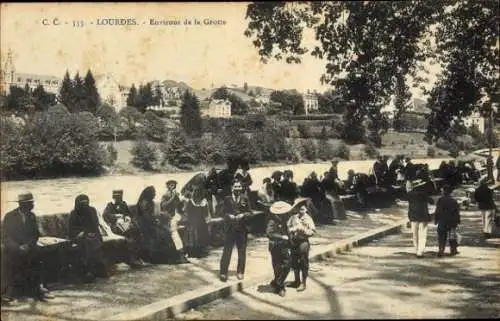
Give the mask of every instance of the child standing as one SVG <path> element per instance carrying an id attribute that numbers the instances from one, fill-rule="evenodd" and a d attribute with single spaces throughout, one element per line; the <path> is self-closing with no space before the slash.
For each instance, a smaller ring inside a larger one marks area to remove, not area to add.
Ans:
<path id="1" fill-rule="evenodd" d="M 313 220 L 308 213 L 308 210 L 306 204 L 308 198 L 298 198 L 295 203 L 292 211 L 298 212 L 290 217 L 287 224 L 290 237 L 291 247 L 291 255 L 292 267 L 294 270 L 295 280 L 292 284 L 293 287 L 296 287 L 298 292 L 305 291 L 309 267 L 309 253 L 310 247 L 309 238 L 315 233 L 315 225 Z M 302 283 L 300 279 L 300 272 L 302 272 Z"/>

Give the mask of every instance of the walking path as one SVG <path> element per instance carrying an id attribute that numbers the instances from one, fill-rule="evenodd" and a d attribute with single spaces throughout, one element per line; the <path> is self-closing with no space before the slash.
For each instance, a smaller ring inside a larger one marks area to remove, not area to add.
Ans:
<path id="1" fill-rule="evenodd" d="M 51 290 L 55 298 L 46 303 L 36 302 L 29 300 L 16 303 L 11 306 L 2 306 L 1 320 L 101 320 L 111 318 L 117 315 L 138 310 L 142 307 L 192 291 L 196 292 L 209 287 L 217 287 L 224 284 L 218 279 L 219 261 L 223 249 L 217 248 L 212 250 L 208 258 L 198 259 L 191 259 L 192 264 L 178 265 L 157 265 L 149 266 L 139 270 L 129 270 L 127 266 L 119 264 L 116 272 L 111 278 L 94 282 L 90 284 L 66 285 L 59 285 Z M 406 216 L 406 209 L 396 208 L 382 210 L 363 213 L 348 211 L 346 220 L 337 221 L 337 226 L 319 226 L 317 235 L 311 239 L 313 250 L 327 249 L 333 242 L 349 238 L 397 222 Z M 247 260 L 246 279 L 250 279 L 254 276 L 261 276 L 271 268 L 267 237 L 250 238 L 247 253 Z M 235 249 L 230 267 L 229 282 L 235 280 L 236 251 Z"/>
<path id="2" fill-rule="evenodd" d="M 215 301 L 199 308 L 177 316 L 180 319 L 342 319 L 455 318 L 500 318 L 500 239 L 482 241 L 481 220 L 478 211 L 462 212 L 462 225 L 458 228 L 463 237 L 458 256 L 438 259 L 436 255 L 437 248 L 436 229 L 432 223 L 429 229 L 427 250 L 423 259 L 416 259 L 412 247 L 411 234 L 407 230 L 401 234 L 386 237 L 349 252 L 321 262 L 311 264 L 310 278 L 307 290 L 300 293 L 288 288 L 285 299 L 269 292 L 270 288 L 265 282 L 235 294 L 229 298 Z M 293 280 L 292 272 L 288 280 Z"/>

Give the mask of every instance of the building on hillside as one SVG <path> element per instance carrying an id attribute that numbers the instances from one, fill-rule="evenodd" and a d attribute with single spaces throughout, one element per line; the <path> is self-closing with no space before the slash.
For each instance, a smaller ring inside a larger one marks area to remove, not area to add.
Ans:
<path id="1" fill-rule="evenodd" d="M 164 101 L 165 100 L 173 100 L 180 99 L 182 96 L 183 91 L 182 90 L 180 87 L 162 87 L 162 92 Z"/>
<path id="2" fill-rule="evenodd" d="M 255 101 L 261 104 L 269 104 L 270 102 L 270 93 L 264 93 L 260 95 L 258 95 L 255 99 Z"/>
<path id="3" fill-rule="evenodd" d="M 120 85 L 116 79 L 112 75 L 108 74 L 99 74 L 94 76 L 99 95 L 102 103 L 106 103 L 114 107 L 117 112 L 126 107 L 127 103 L 128 89 L 125 87 Z"/>
<path id="4" fill-rule="evenodd" d="M 207 108 L 203 108 L 201 109 L 203 116 L 206 116 L 212 118 L 230 118 L 231 116 L 231 102 L 227 100 L 223 99 L 212 99 L 209 104 Z"/>
<path id="5" fill-rule="evenodd" d="M 17 73 L 13 57 L 12 50 L 9 50 L 4 65 L 0 67 L 0 93 L 4 94 L 8 94 L 11 86 L 15 86 L 23 88 L 28 85 L 31 90 L 33 90 L 40 85 L 44 86 L 45 91 L 52 93 L 58 93 L 62 82 L 62 79 L 52 75 L 46 75 L 23 73 Z"/>
<path id="6" fill-rule="evenodd" d="M 307 115 L 311 112 L 319 109 L 318 96 L 316 91 L 311 92 L 309 89 L 305 94 L 302 95 L 303 97 L 305 113 Z"/>
<path id="7" fill-rule="evenodd" d="M 432 111 L 426 106 L 426 101 L 416 98 L 411 101 L 410 108 L 404 112 L 401 116 L 401 120 L 400 131 L 407 132 L 424 132 L 427 130 L 428 122 L 428 118 Z"/>
<path id="8" fill-rule="evenodd" d="M 475 125 L 478 127 L 479 131 L 483 134 L 485 133 L 486 123 L 486 121 L 484 117 L 479 114 L 481 113 L 475 112 L 473 114 L 467 117 L 463 118 L 463 123 L 466 128 L 469 128 Z"/>

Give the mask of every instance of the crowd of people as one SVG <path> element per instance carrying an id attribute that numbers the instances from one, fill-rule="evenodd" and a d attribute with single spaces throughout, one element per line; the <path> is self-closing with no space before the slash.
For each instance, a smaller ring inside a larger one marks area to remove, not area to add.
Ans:
<path id="1" fill-rule="evenodd" d="M 172 180 L 166 181 L 166 190 L 159 203 L 159 209 L 155 207 L 156 189 L 152 186 L 146 187 L 140 195 L 133 211 L 123 199 L 123 190 L 113 190 L 112 195 L 113 201 L 108 203 L 103 211 L 102 218 L 112 232 L 125 238 L 127 247 L 125 262 L 133 268 L 139 268 L 146 263 L 189 263 L 189 257 L 202 257 L 208 255 L 210 240 L 208 221 L 209 217 L 222 216 L 224 223 L 224 244 L 220 264 L 220 280 L 224 282 L 228 280 L 228 270 L 233 250 L 236 245 L 238 255 L 237 278 L 242 281 L 245 274 L 248 222 L 254 206 L 268 213 L 266 233 L 275 277 L 270 284 L 278 295 L 285 296 L 284 281 L 292 268 L 296 280 L 291 284 L 301 291 L 305 290 L 308 273 L 309 238 L 314 234 L 316 224 L 333 224 L 337 214 L 331 198 L 351 189 L 363 190 L 370 184 L 388 187 L 405 181 L 409 204 L 408 215 L 413 233 L 413 240 L 417 257 L 423 257 L 427 235 L 427 225 L 432 219 L 428 206 L 432 202 L 427 185 L 435 183 L 427 165 L 412 163 L 411 159 L 397 155 L 389 165 L 387 157 L 381 157 L 374 163 L 372 175 L 360 174 L 349 169 L 347 181 L 339 180 L 337 167 L 339 160 L 333 160 L 331 168 L 320 177 L 313 171 L 299 187 L 293 180 L 294 174 L 291 170 L 277 171 L 263 180 L 262 188 L 258 191 L 256 202 L 251 200 L 252 179 L 247 162 L 230 162 L 225 170 L 218 172 L 214 169 L 209 172 L 202 184 L 194 184 L 183 193 L 176 192 L 177 182 Z M 8 302 L 22 290 L 43 301 L 50 296 L 40 275 L 42 258 L 37 243 L 40 236 L 34 211 L 34 198 L 30 192 L 18 196 L 19 207 L 5 215 L 2 225 L 2 301 Z M 103 252 L 103 228 L 99 214 L 86 194 L 76 196 L 74 207 L 69 216 L 68 239 L 79 250 L 77 270 L 86 283 L 108 274 Z M 456 168 L 453 162 L 442 163 L 438 173 L 444 182 L 443 195 L 437 202 L 434 218 L 438 228 L 439 256 L 443 255 L 447 239 L 453 256 L 457 254 L 456 228 L 460 222 L 460 208 L 450 193 L 460 183 L 479 178 L 475 169 L 460 163 Z M 485 238 L 491 237 L 496 206 L 487 180 L 482 180 L 474 195 L 483 216 Z M 181 221 L 185 229 L 180 236 Z"/>

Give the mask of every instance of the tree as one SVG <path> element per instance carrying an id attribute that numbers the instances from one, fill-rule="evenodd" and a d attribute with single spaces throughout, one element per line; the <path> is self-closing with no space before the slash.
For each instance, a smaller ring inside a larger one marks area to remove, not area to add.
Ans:
<path id="1" fill-rule="evenodd" d="M 167 163 L 173 166 L 180 168 L 188 168 L 192 165 L 198 164 L 197 151 L 198 150 L 197 146 L 193 143 L 192 138 L 187 135 L 184 131 L 175 131 L 168 136 L 165 144 L 161 145 L 163 156 L 162 166 Z"/>
<path id="2" fill-rule="evenodd" d="M 56 102 L 54 94 L 46 92 L 43 86 L 40 83 L 35 89 L 32 94 L 33 100 L 35 106 L 35 110 L 40 111 L 46 111 L 50 106 L 55 105 Z"/>
<path id="3" fill-rule="evenodd" d="M 130 151 L 133 156 L 131 163 L 135 166 L 147 171 L 153 171 L 153 165 L 158 159 L 157 151 L 156 147 L 149 142 L 143 138 L 139 138 L 134 144 Z"/>
<path id="4" fill-rule="evenodd" d="M 405 113 L 409 107 L 409 101 L 411 97 L 411 93 L 409 91 L 409 87 L 406 85 L 404 77 L 401 75 L 397 75 L 396 84 L 396 89 L 394 102 L 395 110 L 394 118 L 393 123 L 394 130 L 399 131 L 404 130 L 405 124 L 403 117 Z"/>
<path id="5" fill-rule="evenodd" d="M 333 90 L 330 90 L 318 95 L 318 100 L 319 112 L 324 114 L 337 113 L 344 113 L 345 111 L 344 107 L 340 101 L 339 97 L 337 96 Z"/>
<path id="6" fill-rule="evenodd" d="M 79 71 L 75 75 L 73 82 L 72 97 L 72 105 L 69 106 L 71 111 L 74 113 L 80 112 L 81 111 L 85 111 L 86 107 L 86 95 L 85 90 L 82 79 L 79 75 Z"/>
<path id="7" fill-rule="evenodd" d="M 231 102 L 231 114 L 234 115 L 246 115 L 248 112 L 249 108 L 248 104 L 241 99 L 241 98 L 234 94 L 229 94 L 228 100 Z"/>
<path id="8" fill-rule="evenodd" d="M 90 69 L 89 69 L 84 79 L 83 87 L 84 99 L 84 110 L 95 114 L 100 104 L 100 97 L 96 85 L 95 80 Z"/>
<path id="9" fill-rule="evenodd" d="M 163 97 L 160 85 L 156 85 L 153 96 L 152 103 L 155 106 L 163 105 Z"/>
<path id="10" fill-rule="evenodd" d="M 182 97 L 182 101 L 180 109 L 180 119 L 181 125 L 184 131 L 190 136 L 199 137 L 202 133 L 202 125 L 198 98 L 194 94 L 187 90 L 186 90 Z"/>
<path id="11" fill-rule="evenodd" d="M 248 90 L 248 85 L 245 81 L 244 86 L 244 92 L 246 93 Z"/>
<path id="12" fill-rule="evenodd" d="M 69 108 L 73 105 L 73 84 L 70 78 L 69 71 L 67 70 L 64 76 L 59 94 L 59 102 Z"/>
<path id="13" fill-rule="evenodd" d="M 281 109 L 284 111 L 294 114 L 294 115 L 305 114 L 304 103 L 302 97 L 302 95 L 295 90 L 288 91 L 275 91 L 271 93 L 270 98 L 271 101 L 281 104 Z"/>
<path id="14" fill-rule="evenodd" d="M 132 84 L 131 88 L 130 88 L 126 103 L 127 103 L 127 106 L 131 107 L 135 107 L 135 103 L 137 98 L 137 89 L 136 89 L 134 84 Z"/>
<path id="15" fill-rule="evenodd" d="M 252 38 L 263 61 L 270 59 L 284 59 L 289 63 L 300 63 L 302 55 L 308 52 L 317 57 L 327 59 L 326 69 L 320 80 L 338 87 L 349 103 L 346 118 L 348 125 L 360 123 L 367 117 L 376 117 L 394 93 L 398 77 L 412 76 L 417 82 L 424 82 L 425 78 L 417 77 L 416 73 L 421 62 L 428 58 L 434 59 L 444 67 L 442 78 L 430 100 L 437 109 L 431 116 L 433 122 L 429 127 L 429 135 L 433 137 L 443 134 L 450 124 L 454 116 L 463 117 L 479 98 L 478 93 L 484 90 L 486 99 L 485 108 L 493 99 L 494 89 L 498 87 L 498 71 L 499 67 L 497 38 L 499 21 L 499 9 L 495 1 L 480 1 L 438 2 L 418 1 L 409 6 L 404 2 L 384 2 L 362 1 L 300 3 L 266 2 L 249 3 L 246 16 L 250 20 L 245 35 Z M 304 28 L 312 28 L 321 44 L 310 51 L 302 43 Z M 440 102 L 437 98 L 442 92 L 447 92 L 448 98 Z M 437 47 L 431 46 L 433 36 Z"/>
<path id="16" fill-rule="evenodd" d="M 214 99 L 228 99 L 229 95 L 229 93 L 226 87 L 220 87 L 213 92 L 212 97 Z"/>
<path id="17" fill-rule="evenodd" d="M 9 93 L 7 97 L 7 109 L 14 112 L 20 112 L 21 110 L 22 102 L 23 98 L 25 95 L 25 90 L 22 88 L 14 85 L 10 85 Z"/>

